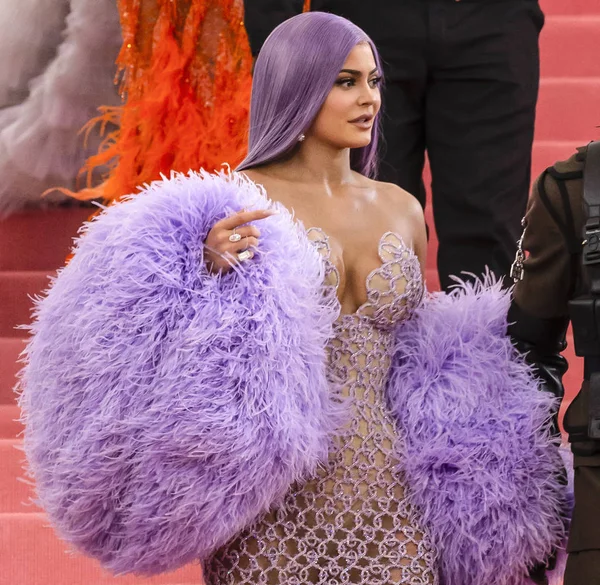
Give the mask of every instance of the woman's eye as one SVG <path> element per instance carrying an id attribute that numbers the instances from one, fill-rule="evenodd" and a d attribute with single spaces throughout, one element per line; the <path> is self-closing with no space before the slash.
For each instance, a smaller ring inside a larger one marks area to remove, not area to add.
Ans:
<path id="1" fill-rule="evenodd" d="M 356 85 L 356 79 L 352 78 L 341 78 L 336 81 L 336 85 L 341 87 L 348 88 L 352 87 Z M 368 82 L 370 87 L 375 88 L 379 86 L 382 80 L 381 76 L 371 78 Z"/>

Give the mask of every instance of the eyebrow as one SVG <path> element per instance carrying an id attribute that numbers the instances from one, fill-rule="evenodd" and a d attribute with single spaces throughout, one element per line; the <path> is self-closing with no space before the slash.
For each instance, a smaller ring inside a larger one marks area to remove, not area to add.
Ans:
<path id="1" fill-rule="evenodd" d="M 340 70 L 340 73 L 346 73 L 361 77 L 362 73 L 362 72 L 357 70 L 347 69 L 344 69 Z M 377 67 L 370 71 L 368 75 L 372 75 L 378 71 Z"/>

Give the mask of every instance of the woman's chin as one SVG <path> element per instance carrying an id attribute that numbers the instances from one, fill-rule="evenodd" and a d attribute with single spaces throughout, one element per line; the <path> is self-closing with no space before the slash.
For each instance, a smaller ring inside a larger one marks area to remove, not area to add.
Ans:
<path id="1" fill-rule="evenodd" d="M 361 141 L 355 141 L 355 145 L 354 143 L 350 148 L 356 149 L 357 148 L 362 148 L 368 146 L 371 142 L 371 137 L 369 136 L 368 138 Z"/>
<path id="2" fill-rule="evenodd" d="M 347 148 L 353 149 L 367 147 L 371 142 L 371 133 L 365 134 L 366 135 L 359 137 L 354 137 L 348 140 L 345 146 Z"/>

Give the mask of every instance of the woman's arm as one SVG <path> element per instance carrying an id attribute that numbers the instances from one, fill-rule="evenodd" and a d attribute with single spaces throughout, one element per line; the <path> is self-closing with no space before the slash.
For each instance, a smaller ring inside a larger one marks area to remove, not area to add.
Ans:
<path id="1" fill-rule="evenodd" d="M 397 232 L 405 236 L 406 244 L 412 247 L 419 260 L 421 271 L 424 276 L 426 267 L 428 241 L 427 240 L 427 230 L 422 207 L 416 198 L 408 192 L 393 184 L 385 183 L 385 198 L 382 202 L 387 213 L 393 213 L 395 221 L 394 222 L 398 227 Z"/>

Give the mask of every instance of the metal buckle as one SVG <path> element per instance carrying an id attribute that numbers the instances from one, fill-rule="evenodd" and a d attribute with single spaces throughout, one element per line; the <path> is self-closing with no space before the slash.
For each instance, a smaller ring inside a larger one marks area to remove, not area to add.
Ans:
<path id="1" fill-rule="evenodd" d="M 517 250 L 516 256 L 514 261 L 511 266 L 510 272 L 510 276 L 515 284 L 523 279 L 524 273 L 524 264 L 525 256 L 522 250 Z"/>

